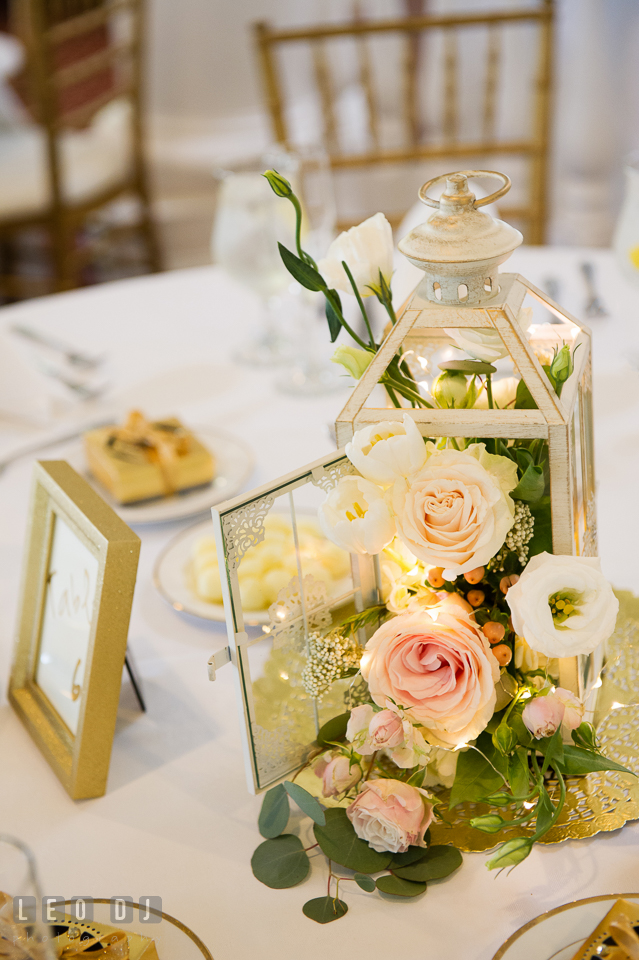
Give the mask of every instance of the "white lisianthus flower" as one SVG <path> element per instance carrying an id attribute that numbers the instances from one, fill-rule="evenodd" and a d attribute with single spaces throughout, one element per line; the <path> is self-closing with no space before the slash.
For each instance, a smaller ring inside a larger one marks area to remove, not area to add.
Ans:
<path id="1" fill-rule="evenodd" d="M 599 558 L 554 555 L 543 552 L 530 560 L 517 583 L 509 588 L 506 599 L 511 611 L 514 629 L 518 635 L 524 636 L 530 648 L 550 658 L 559 658 L 591 653 L 602 642 L 610 637 L 615 627 L 619 604 L 608 581 L 602 575 Z"/>
<path id="2" fill-rule="evenodd" d="M 393 748 L 386 749 L 390 758 L 401 769 L 409 769 L 415 766 L 425 766 L 429 761 L 432 749 L 426 742 L 420 730 L 413 725 L 408 719 L 402 719 L 403 741 Z"/>
<path id="3" fill-rule="evenodd" d="M 331 362 L 342 365 L 346 370 L 354 379 L 359 380 L 369 366 L 375 355 L 373 351 L 365 350 L 355 347 L 344 345 L 339 345 L 331 358 Z"/>
<path id="4" fill-rule="evenodd" d="M 458 347 L 463 350 L 473 359 L 491 363 L 508 356 L 508 350 L 504 344 L 498 331 L 493 328 L 446 328 L 445 333 L 453 339 Z"/>
<path id="5" fill-rule="evenodd" d="M 343 261 L 347 263 L 361 297 L 370 296 L 380 285 L 380 272 L 389 286 L 393 270 L 393 254 L 394 250 L 391 226 L 382 213 L 377 213 L 360 224 L 342 233 L 332 242 L 325 257 L 318 262 L 318 269 L 328 286 L 349 293 L 353 293 L 352 286 L 342 265 Z"/>
<path id="6" fill-rule="evenodd" d="M 455 780 L 457 764 L 461 750 L 452 750 L 439 747 L 432 747 L 428 763 L 426 775 L 422 785 L 426 787 L 431 786 L 442 785 L 447 788 L 451 788 Z"/>
<path id="7" fill-rule="evenodd" d="M 492 380 L 492 392 L 495 405 L 500 409 L 513 408 L 517 390 L 519 379 L 515 377 L 506 377 L 498 380 Z M 474 404 L 475 409 L 488 409 L 488 398 L 485 388 L 480 391 Z"/>
<path id="8" fill-rule="evenodd" d="M 409 481 L 399 479 L 387 493 L 387 498 L 395 515 L 398 535 L 417 558 L 425 563 L 442 568 L 444 578 L 450 580 L 488 562 L 499 551 L 514 521 L 514 504 L 509 494 L 517 484 L 517 465 L 508 458 L 488 454 L 484 444 L 472 444 L 463 451 L 448 449 L 439 452 L 431 442 L 427 446 L 429 456 L 424 468 Z"/>
<path id="9" fill-rule="evenodd" d="M 403 423 L 395 422 L 387 422 L 375 424 L 357 431 L 345 448 L 346 454 L 361 475 L 367 479 L 383 486 L 392 484 L 399 478 L 411 477 L 425 465 L 428 454 L 424 440 L 416 424 L 409 414 L 404 414 Z"/>
<path id="10" fill-rule="evenodd" d="M 383 491 L 375 484 L 361 477 L 346 476 L 341 478 L 337 484 L 329 493 L 324 503 L 320 505 L 318 513 L 321 527 L 326 537 L 336 544 L 352 553 L 377 555 L 395 536 L 395 524 L 385 501 Z"/>

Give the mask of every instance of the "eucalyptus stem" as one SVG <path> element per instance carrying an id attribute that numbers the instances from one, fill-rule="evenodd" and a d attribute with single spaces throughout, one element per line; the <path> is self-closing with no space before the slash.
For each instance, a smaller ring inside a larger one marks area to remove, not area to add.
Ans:
<path id="1" fill-rule="evenodd" d="M 342 265 L 348 277 L 362 314 L 369 336 L 371 347 L 377 348 L 372 332 L 366 310 L 362 299 L 350 269 L 346 261 L 342 261 Z"/>

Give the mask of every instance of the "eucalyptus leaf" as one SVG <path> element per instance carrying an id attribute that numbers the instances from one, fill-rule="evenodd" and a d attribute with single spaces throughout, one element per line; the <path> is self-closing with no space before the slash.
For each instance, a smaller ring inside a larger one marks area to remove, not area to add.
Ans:
<path id="1" fill-rule="evenodd" d="M 424 882 L 415 882 L 403 879 L 393 875 L 385 875 L 377 879 L 376 883 L 377 889 L 386 894 L 403 897 L 414 897 L 424 893 L 428 885 Z"/>
<path id="2" fill-rule="evenodd" d="M 342 917 L 347 913 L 348 907 L 346 903 L 330 896 L 316 898 L 306 902 L 302 909 L 305 916 L 321 924 L 329 923 Z"/>
<path id="3" fill-rule="evenodd" d="M 423 859 L 426 853 L 425 847 L 409 846 L 405 852 L 401 853 L 395 853 L 388 868 L 393 871 L 397 868 L 401 868 Z"/>
<path id="4" fill-rule="evenodd" d="M 326 290 L 326 284 L 318 271 L 295 255 L 279 241 L 278 246 L 281 258 L 288 272 L 304 287 L 309 290 L 317 292 Z"/>
<path id="5" fill-rule="evenodd" d="M 423 882 L 440 879 L 448 876 L 460 867 L 462 863 L 462 854 L 456 847 L 445 845 L 436 845 L 429 848 L 425 856 L 415 863 L 402 867 L 394 869 L 393 873 L 400 878 L 413 881 Z"/>
<path id="6" fill-rule="evenodd" d="M 350 716 L 350 712 L 346 712 L 335 717 L 326 722 L 320 729 L 316 739 L 320 746 L 327 746 L 331 744 L 345 739 L 347 726 Z"/>
<path id="7" fill-rule="evenodd" d="M 577 746 L 564 745 L 564 756 L 562 762 L 557 762 L 556 766 L 563 775 L 583 775 L 595 771 L 617 771 L 631 775 L 635 775 L 632 771 L 613 760 L 602 755 Z"/>
<path id="8" fill-rule="evenodd" d="M 253 855 L 251 862 L 252 871 L 256 878 L 269 887 L 277 889 L 292 887 L 305 879 L 310 869 L 310 862 L 299 838 L 291 834 L 285 834 L 272 839 L 268 839 L 258 846 Z"/>
<path id="9" fill-rule="evenodd" d="M 316 798 L 312 796 L 309 792 L 299 785 L 290 781 L 285 781 L 283 784 L 284 789 L 306 815 L 310 817 L 317 825 L 324 826 L 326 822 L 325 813 Z"/>
<path id="10" fill-rule="evenodd" d="M 372 892 L 376 889 L 375 882 L 370 876 L 356 872 L 353 878 L 360 888 L 367 892 Z"/>
<path id="11" fill-rule="evenodd" d="M 290 813 L 290 808 L 288 796 L 283 785 L 279 784 L 265 793 L 258 820 L 258 826 L 260 834 L 267 839 L 272 839 L 282 834 L 286 827 Z"/>
<path id="12" fill-rule="evenodd" d="M 376 853 L 365 841 L 358 838 L 345 810 L 340 808 L 332 808 L 325 811 L 326 822 L 325 826 L 314 826 L 315 837 L 326 856 L 330 859 L 349 869 L 365 874 L 376 873 L 387 868 L 392 858 L 391 853 Z"/>

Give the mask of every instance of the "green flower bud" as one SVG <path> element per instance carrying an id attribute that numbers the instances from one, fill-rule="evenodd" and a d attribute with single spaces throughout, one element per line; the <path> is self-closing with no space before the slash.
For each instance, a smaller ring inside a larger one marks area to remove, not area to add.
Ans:
<path id="1" fill-rule="evenodd" d="M 473 405 L 477 393 L 476 389 L 469 390 L 467 377 L 463 373 L 456 371 L 444 370 L 435 380 L 431 388 L 431 393 L 439 407 L 460 409 L 468 407 Z"/>
<path id="2" fill-rule="evenodd" d="M 503 807 L 508 806 L 514 802 L 512 795 L 503 792 L 499 792 L 486 798 L 486 803 L 493 806 Z"/>
<path id="3" fill-rule="evenodd" d="M 285 198 L 289 198 L 292 196 L 293 192 L 291 185 L 287 179 L 274 170 L 268 170 L 262 175 L 266 178 L 275 194 L 279 197 Z"/>
<path id="4" fill-rule="evenodd" d="M 494 834 L 499 832 L 507 821 L 504 821 L 498 814 L 489 814 L 473 818 L 470 822 L 471 826 L 483 832 L 490 834 Z"/>
<path id="5" fill-rule="evenodd" d="M 507 723 L 501 722 L 491 737 L 495 748 L 505 755 L 511 753 L 517 744 L 517 736 L 513 729 L 508 726 Z"/>
<path id="6" fill-rule="evenodd" d="M 331 359 L 332 362 L 342 365 L 353 378 L 359 380 L 362 376 L 374 358 L 375 353 L 368 350 L 363 350 L 355 347 L 339 345 Z"/>
<path id="7" fill-rule="evenodd" d="M 555 388 L 557 395 L 560 396 L 563 385 L 573 373 L 574 368 L 573 355 L 569 346 L 565 344 L 555 354 L 549 368 L 549 377 Z"/>
<path id="8" fill-rule="evenodd" d="M 533 845 L 531 839 L 524 837 L 519 837 L 506 842 L 499 848 L 497 852 L 485 865 L 490 869 L 501 869 L 506 867 L 515 866 L 524 860 L 530 853 Z"/>

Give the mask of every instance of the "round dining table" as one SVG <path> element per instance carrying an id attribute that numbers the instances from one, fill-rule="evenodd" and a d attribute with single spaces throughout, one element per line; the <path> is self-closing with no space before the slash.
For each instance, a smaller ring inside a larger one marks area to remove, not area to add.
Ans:
<path id="1" fill-rule="evenodd" d="M 462 870 L 446 881 L 431 883 L 425 896 L 401 903 L 348 885 L 346 918 L 320 927 L 302 914 L 303 902 L 324 893 L 327 869 L 323 856 L 311 856 L 312 871 L 302 886 L 272 891 L 254 878 L 249 861 L 260 839 L 256 823 L 262 798 L 251 795 L 246 785 L 232 667 L 223 667 L 212 684 L 206 666 L 212 653 L 226 645 L 225 625 L 179 614 L 154 589 L 152 573 L 157 556 L 176 533 L 198 518 L 137 527 L 142 549 L 128 637 L 146 695 L 147 712 L 139 712 L 128 679 L 124 680 L 106 795 L 94 800 L 72 801 L 6 700 L 19 600 L 20 576 L 34 459 L 64 459 L 70 441 L 56 443 L 53 429 L 50 445 L 15 458 L 0 475 L 0 831 L 23 839 L 36 854 L 44 895 L 161 897 L 164 910 L 196 931 L 216 960 L 340 960 L 357 956 L 373 960 L 490 960 L 504 940 L 528 920 L 562 903 L 599 894 L 639 891 L 639 825 L 557 845 L 537 845 L 528 859 L 511 872 L 488 873 L 485 854 L 466 854 Z M 276 369 L 241 366 L 234 361 L 237 348 L 252 329 L 259 307 L 253 296 L 214 266 L 135 278 L 4 307 L 0 312 L 0 329 L 20 323 L 107 358 L 110 390 L 101 403 L 119 413 L 141 406 L 149 416 L 177 415 L 187 423 L 207 423 L 236 437 L 252 450 L 256 466 L 244 489 L 270 481 L 332 451 L 331 425 L 349 393 L 347 378 L 342 389 L 315 396 L 293 396 L 275 389 Z M 599 548 L 604 572 L 616 588 L 639 591 L 639 289 L 623 278 L 609 250 L 523 247 L 505 265 L 543 288 L 551 275 L 559 281 L 561 305 L 582 321 L 587 297 L 580 264 L 590 261 L 607 315 L 587 321 L 592 329 Z"/>

